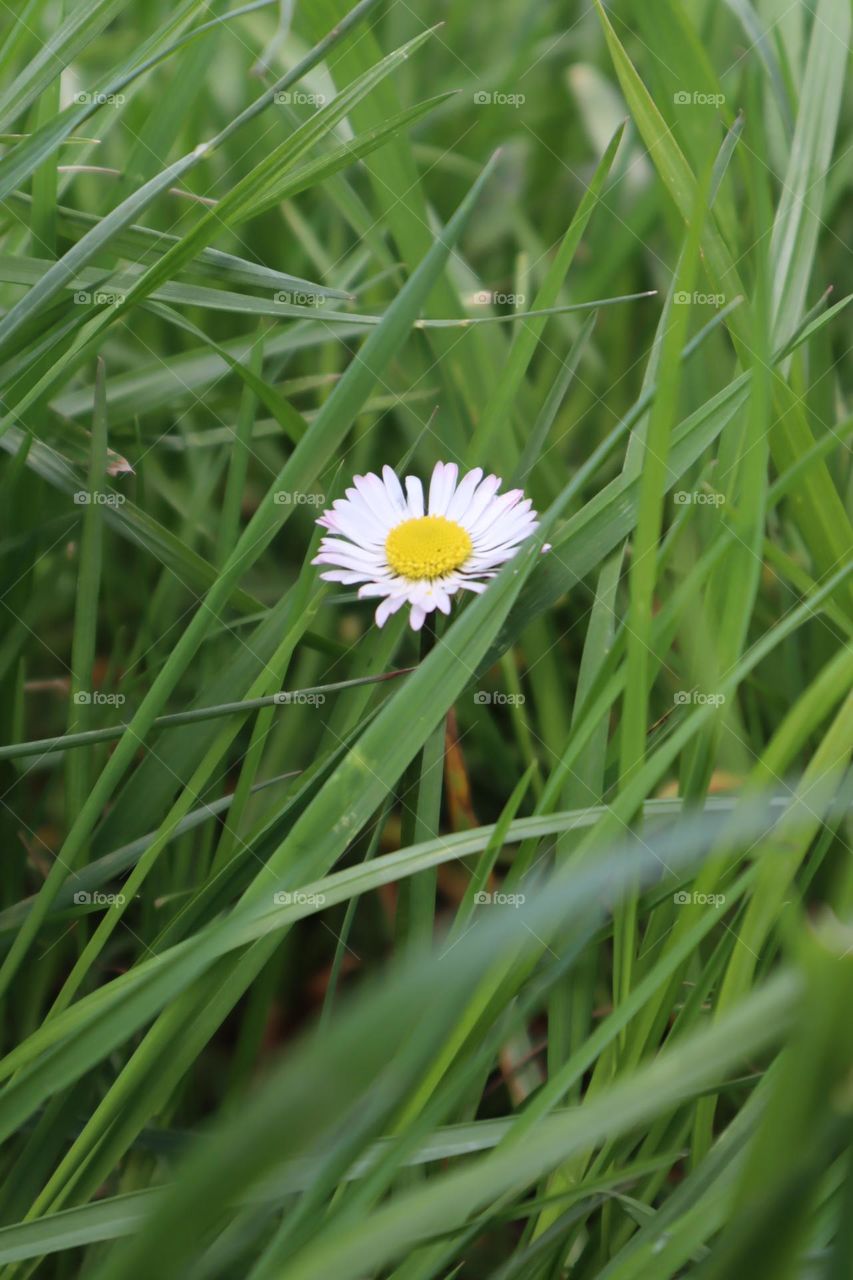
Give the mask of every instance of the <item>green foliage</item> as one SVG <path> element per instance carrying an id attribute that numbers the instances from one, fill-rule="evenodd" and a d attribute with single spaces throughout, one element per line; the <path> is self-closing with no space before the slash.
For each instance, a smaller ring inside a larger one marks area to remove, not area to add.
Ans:
<path id="1" fill-rule="evenodd" d="M 439 1277 L 605 1280 L 840 1280 L 849 1273 L 853 957 L 850 825 L 853 730 L 853 538 L 845 344 L 849 233 L 848 0 L 529 4 L 517 0 L 411 7 L 386 0 L 257 0 L 230 8 L 221 0 L 28 0 L 0 16 L 0 602 L 0 821 L 5 839 L 0 901 L 0 1279 L 166 1280 L 428 1280 Z M 316 516 L 364 471 L 428 474 L 438 459 L 496 472 L 532 496 L 541 525 L 482 594 L 461 600 L 422 647 L 399 614 L 377 629 L 368 601 L 318 578 Z"/>

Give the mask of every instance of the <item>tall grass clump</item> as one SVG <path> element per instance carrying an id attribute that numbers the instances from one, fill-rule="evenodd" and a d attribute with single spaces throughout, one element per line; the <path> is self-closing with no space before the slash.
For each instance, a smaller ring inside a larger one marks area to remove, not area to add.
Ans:
<path id="1" fill-rule="evenodd" d="M 20 0 L 0 13 L 0 663 L 2 879 L 0 910 L 0 1280 L 429 1280 L 433 1277 L 511 1280 L 844 1280 L 853 1250 L 853 867 L 852 863 L 853 615 L 849 375 L 850 201 L 849 0 L 590 0 L 409 5 L 399 0 Z"/>

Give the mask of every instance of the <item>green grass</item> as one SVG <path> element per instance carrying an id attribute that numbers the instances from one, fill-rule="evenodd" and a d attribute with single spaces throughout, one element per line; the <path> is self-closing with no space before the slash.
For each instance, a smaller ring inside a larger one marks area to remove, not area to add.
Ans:
<path id="1" fill-rule="evenodd" d="M 427 1280 L 432 1277 L 513 1280 L 841 1280 L 849 1274 L 851 1204 L 853 611 L 849 375 L 850 200 L 847 0 L 682 0 L 407 5 L 396 0 L 222 1 L 24 0 L 0 16 L 0 717 L 0 1006 L 0 1279 Z M 318 577 L 316 516 L 364 471 L 428 474 L 439 459 L 496 472 L 531 495 L 542 524 L 483 594 L 461 601 L 422 644 L 399 614 L 377 630 L 369 603 Z"/>

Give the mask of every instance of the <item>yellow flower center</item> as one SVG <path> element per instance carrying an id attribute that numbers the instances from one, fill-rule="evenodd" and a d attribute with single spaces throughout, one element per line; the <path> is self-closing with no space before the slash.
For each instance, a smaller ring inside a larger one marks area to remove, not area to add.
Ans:
<path id="1" fill-rule="evenodd" d="M 388 565 L 399 575 L 412 581 L 441 578 L 459 568 L 471 554 L 472 543 L 468 532 L 457 523 L 442 516 L 426 516 L 406 520 L 391 530 L 386 538 L 385 549 Z"/>

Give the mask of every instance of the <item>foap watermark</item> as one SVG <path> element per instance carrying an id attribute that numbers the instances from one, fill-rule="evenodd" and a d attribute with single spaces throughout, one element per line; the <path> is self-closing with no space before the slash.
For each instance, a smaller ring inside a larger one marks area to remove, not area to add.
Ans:
<path id="1" fill-rule="evenodd" d="M 489 305 L 524 306 L 526 302 L 526 295 L 518 293 L 509 293 L 497 291 L 479 290 L 470 295 L 467 300 L 469 304 L 474 306 Z"/>
<path id="2" fill-rule="evenodd" d="M 320 893 L 307 893 L 303 891 L 276 891 L 273 896 L 275 906 L 295 906 L 322 907 L 326 901 L 325 895 Z"/>
<path id="3" fill-rule="evenodd" d="M 295 505 L 301 505 L 318 507 L 326 505 L 326 495 L 300 491 L 275 491 L 273 498 L 275 504 L 284 506 Z"/>
<path id="4" fill-rule="evenodd" d="M 725 94 L 709 93 L 698 91 L 676 91 L 673 96 L 673 101 L 676 106 L 695 105 L 721 107 L 725 104 L 726 98 Z"/>
<path id="5" fill-rule="evenodd" d="M 494 692 L 483 690 L 476 690 L 473 697 L 474 703 L 478 705 L 523 705 L 526 700 L 524 693 L 507 693 L 498 691 Z"/>
<path id="6" fill-rule="evenodd" d="M 327 299 L 325 295 L 310 291 L 292 290 L 284 290 L 275 293 L 273 300 L 277 303 L 296 306 L 318 308 L 326 304 Z"/>
<path id="7" fill-rule="evenodd" d="M 96 505 L 118 507 L 125 503 L 127 497 L 120 493 L 108 491 L 101 491 L 77 490 L 73 496 L 73 500 L 76 505 Z"/>
<path id="8" fill-rule="evenodd" d="M 109 693 L 98 690 L 91 691 L 81 690 L 73 695 L 73 702 L 78 705 L 91 705 L 122 706 L 126 701 L 125 695 L 118 693 Z"/>
<path id="9" fill-rule="evenodd" d="M 126 299 L 124 294 L 115 292 L 98 290 L 93 291 L 79 290 L 74 292 L 73 299 L 75 305 L 88 305 L 115 306 L 122 305 Z"/>
<path id="10" fill-rule="evenodd" d="M 109 93 L 80 91 L 74 95 L 74 103 L 80 105 L 94 105 L 99 106 L 103 105 L 120 106 L 126 102 L 126 96 L 121 93 Z"/>
<path id="11" fill-rule="evenodd" d="M 327 99 L 325 94 L 318 92 L 312 92 L 296 89 L 277 92 L 274 96 L 274 100 L 277 105 L 301 105 L 321 107 L 326 103 Z"/>
<path id="12" fill-rule="evenodd" d="M 679 891 L 673 894 L 673 900 L 676 905 L 694 905 L 711 906 L 718 909 L 724 906 L 726 899 L 724 894 L 712 894 L 696 891 Z"/>
<path id="13" fill-rule="evenodd" d="M 680 490 L 673 493 L 673 500 L 676 505 L 701 505 L 717 507 L 722 506 L 726 501 L 725 495 L 712 490 L 702 490 L 688 491 Z"/>
<path id="14" fill-rule="evenodd" d="M 504 105 L 518 108 L 526 102 L 526 96 L 522 93 L 510 93 L 499 91 L 480 90 L 473 93 L 473 101 L 475 105 Z"/>
<path id="15" fill-rule="evenodd" d="M 689 691 L 679 690 L 673 696 L 674 705 L 707 705 L 719 707 L 725 704 L 726 696 L 721 693 L 707 693 L 696 690 Z"/>
<path id="16" fill-rule="evenodd" d="M 673 302 L 677 305 L 712 305 L 719 308 L 725 304 L 726 296 L 721 293 L 706 293 L 699 291 L 676 291 L 673 296 Z"/>
<path id="17" fill-rule="evenodd" d="M 474 896 L 474 902 L 478 905 L 497 905 L 519 907 L 526 901 L 525 895 L 518 893 L 508 893 L 500 891 L 477 891 Z"/>
<path id="18" fill-rule="evenodd" d="M 78 890 L 73 893 L 73 901 L 75 905 L 92 905 L 104 907 L 115 905 L 124 905 L 126 901 L 125 895 L 118 893 L 106 893 L 99 891 L 92 891 Z"/>
<path id="19" fill-rule="evenodd" d="M 301 691 L 282 691 L 274 695 L 274 700 L 277 705 L 305 705 L 317 707 L 322 706 L 326 700 L 325 694 L 317 692 Z"/>

